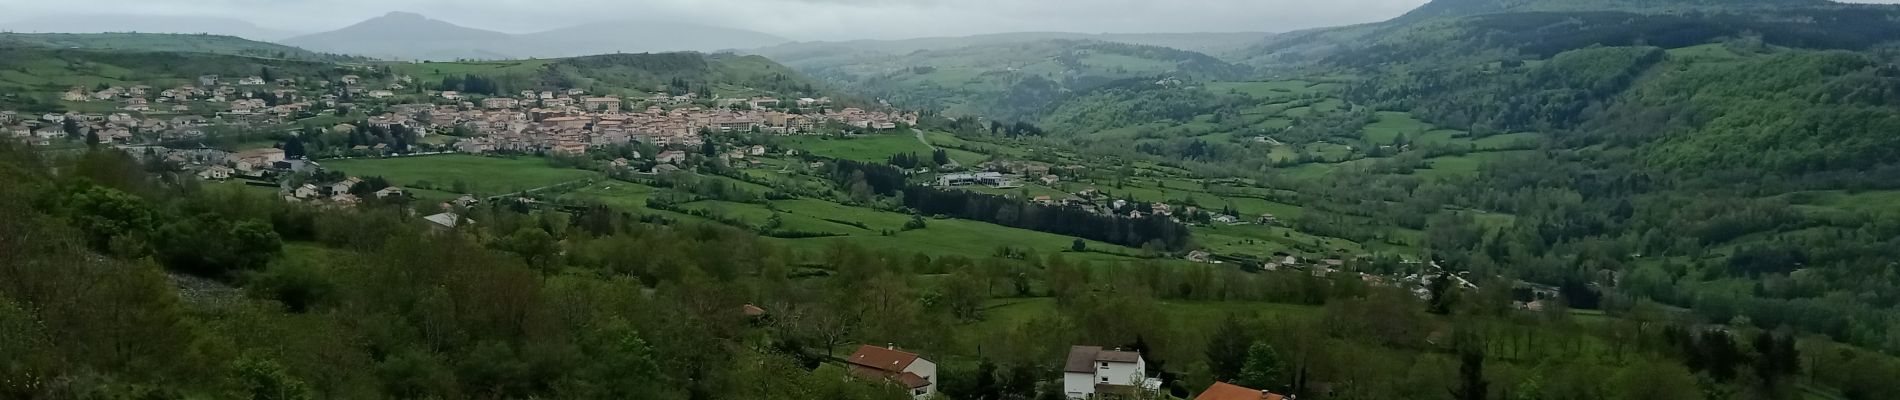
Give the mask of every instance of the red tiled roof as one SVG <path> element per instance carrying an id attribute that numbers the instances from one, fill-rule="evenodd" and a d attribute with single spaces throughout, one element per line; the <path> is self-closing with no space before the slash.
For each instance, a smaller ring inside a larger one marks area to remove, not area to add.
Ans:
<path id="1" fill-rule="evenodd" d="M 846 360 L 851 364 L 893 373 L 901 372 L 919 358 L 916 354 L 896 350 L 888 348 L 867 345 L 863 345 L 851 356 Z"/>
<path id="2" fill-rule="evenodd" d="M 1193 400 L 1283 400 L 1284 396 L 1222 382 L 1217 382 Z"/>
<path id="3" fill-rule="evenodd" d="M 928 379 L 914 373 L 906 372 L 897 376 L 895 380 L 902 384 L 907 388 L 914 389 L 925 387 L 931 384 Z"/>

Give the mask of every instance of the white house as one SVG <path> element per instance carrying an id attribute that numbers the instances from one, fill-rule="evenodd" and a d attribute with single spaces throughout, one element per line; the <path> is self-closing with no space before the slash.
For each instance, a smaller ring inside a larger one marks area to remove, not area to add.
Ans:
<path id="1" fill-rule="evenodd" d="M 466 219 L 454 213 L 441 213 L 424 217 L 424 219 L 434 233 L 443 233 L 455 230 L 459 226 L 463 224 L 472 224 L 476 221 Z"/>
<path id="2" fill-rule="evenodd" d="M 1003 174 L 995 172 L 982 172 L 978 173 L 963 173 L 943 174 L 938 177 L 938 186 L 958 186 L 976 184 L 982 184 L 996 186 L 1003 186 L 1008 184 L 1008 180 Z"/>
<path id="3" fill-rule="evenodd" d="M 677 163 L 682 162 L 686 159 L 686 155 L 684 152 L 676 150 L 671 150 L 660 153 L 656 159 L 656 161 L 663 163 Z"/>
<path id="4" fill-rule="evenodd" d="M 309 184 L 304 184 L 295 189 L 293 196 L 299 199 L 308 199 L 317 197 L 319 194 L 319 190 L 315 185 Z"/>
<path id="5" fill-rule="evenodd" d="M 1105 350 L 1097 346 L 1073 346 L 1066 360 L 1064 372 L 1063 385 L 1066 396 L 1071 399 L 1088 399 L 1100 394 L 1130 394 L 1139 390 L 1159 390 L 1160 381 L 1147 375 L 1144 359 L 1137 351 Z"/>
<path id="6" fill-rule="evenodd" d="M 350 177 L 346 179 L 329 185 L 329 193 L 336 194 L 347 193 L 358 184 L 362 183 L 361 179 L 353 177 Z"/>
<path id="7" fill-rule="evenodd" d="M 847 358 L 851 374 L 862 379 L 882 379 L 901 385 L 917 399 L 929 398 L 937 392 L 937 364 L 924 359 L 915 354 L 896 350 L 894 346 L 880 347 L 863 344 L 851 357 Z"/>
<path id="8" fill-rule="evenodd" d="M 197 174 L 201 179 L 208 180 L 226 180 L 230 178 L 234 170 L 231 168 L 219 165 L 213 165 L 202 170 Z"/>
<path id="9" fill-rule="evenodd" d="M 381 199 L 394 196 L 399 197 L 405 194 L 404 190 L 400 187 L 390 186 L 375 192 L 374 194 L 376 198 Z"/>

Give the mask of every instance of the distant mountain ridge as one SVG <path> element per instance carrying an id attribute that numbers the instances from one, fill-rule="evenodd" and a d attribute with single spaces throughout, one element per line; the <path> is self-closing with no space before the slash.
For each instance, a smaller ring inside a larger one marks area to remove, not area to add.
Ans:
<path id="1" fill-rule="evenodd" d="M 775 45 L 789 40 L 767 34 L 745 30 L 668 22 L 602 22 L 527 34 L 513 34 L 466 27 L 408 12 L 394 12 L 336 30 L 286 39 L 281 43 L 319 51 L 361 55 L 382 58 L 416 60 L 496 59 L 566 57 L 601 54 L 682 51 L 712 51 Z"/>
<path id="2" fill-rule="evenodd" d="M 1661 12 L 1697 11 L 1825 6 L 1839 4 L 1829 0 L 1434 0 L 1394 20 L 1405 21 L 1442 17 L 1453 17 L 1500 13 L 1550 11 L 1606 11 Z"/>
<path id="3" fill-rule="evenodd" d="M 203 53 L 289 60 L 342 62 L 359 61 L 352 57 L 318 53 L 295 47 L 273 43 L 250 40 L 233 36 L 201 34 L 138 33 L 0 33 L 0 44 L 20 45 L 60 49 L 77 49 L 137 52 L 172 52 Z"/>
<path id="4" fill-rule="evenodd" d="M 1097 34 L 1059 32 L 1016 32 L 953 37 L 936 37 L 890 40 L 864 40 L 797 42 L 747 50 L 748 53 L 764 55 L 780 62 L 797 67 L 812 66 L 855 58 L 905 54 L 929 50 L 946 50 L 975 46 L 1033 42 L 1051 40 L 1085 40 L 1164 47 L 1213 55 L 1217 55 L 1243 49 L 1272 35 L 1264 32 L 1179 33 L 1119 33 Z"/>
<path id="5" fill-rule="evenodd" d="M 1620 13 L 1634 15 L 1664 15 L 1698 13 L 1756 13 L 1779 10 L 1848 8 L 1891 9 L 1892 5 L 1850 4 L 1827 0 L 1434 0 L 1401 16 L 1385 21 L 1356 25 L 1291 32 L 1266 39 L 1248 49 L 1235 52 L 1231 58 L 1258 67 L 1274 67 L 1295 66 L 1314 62 L 1341 51 L 1367 47 L 1378 39 L 1403 36 L 1411 29 L 1432 24 L 1445 23 L 1467 18 L 1483 18 L 1496 15 L 1534 13 Z"/>
<path id="6" fill-rule="evenodd" d="M 261 27 L 249 22 L 229 18 L 149 15 L 91 14 L 67 14 L 44 16 L 0 23 L 0 30 L 24 33 L 165 33 L 226 35 L 261 41 L 276 41 L 295 35 L 292 31 Z"/>

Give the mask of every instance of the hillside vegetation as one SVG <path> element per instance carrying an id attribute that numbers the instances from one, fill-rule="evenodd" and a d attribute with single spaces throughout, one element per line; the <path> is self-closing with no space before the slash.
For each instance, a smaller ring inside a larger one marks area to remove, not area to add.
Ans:
<path id="1" fill-rule="evenodd" d="M 681 52 L 646 54 L 614 54 L 555 59 L 507 61 L 402 63 L 388 64 L 393 71 L 418 78 L 427 86 L 435 87 L 445 81 L 463 81 L 472 76 L 489 82 L 469 91 L 484 94 L 512 93 L 521 90 L 549 90 L 567 88 L 582 88 L 594 93 L 630 95 L 644 95 L 651 92 L 698 93 L 704 96 L 717 95 L 729 96 L 772 95 L 796 97 L 817 97 L 833 95 L 820 85 L 793 70 L 760 56 Z"/>
<path id="2" fill-rule="evenodd" d="M 59 49 L 81 49 L 111 51 L 204 53 L 305 61 L 347 62 L 361 60 L 353 57 L 318 53 L 294 47 L 271 43 L 248 40 L 232 36 L 193 34 L 112 33 L 82 34 L 54 33 L 0 33 L 0 45 L 11 44 Z"/>
<path id="3" fill-rule="evenodd" d="M 1089 41 L 1044 41 L 973 46 L 947 50 L 928 50 L 903 55 L 856 58 L 838 65 L 806 65 L 801 70 L 816 77 L 836 82 L 848 89 L 887 100 L 908 108 L 938 110 L 947 115 L 967 115 L 1012 120 L 1033 116 L 1052 101 L 1069 93 L 1132 77 L 1226 79 L 1247 76 L 1252 70 L 1202 54 L 1160 47 Z"/>
<path id="4" fill-rule="evenodd" d="M 1651 299 L 1692 309 L 1709 322 L 1804 329 L 1863 346 L 1894 351 L 1898 281 L 1889 261 L 1900 257 L 1900 207 L 1827 201 L 1829 193 L 1862 193 L 1879 199 L 1895 191 L 1900 162 L 1899 111 L 1892 109 L 1899 74 L 1878 44 L 1890 37 L 1892 8 L 1826 8 L 1761 12 L 1748 8 L 1705 14 L 1643 14 L 1610 12 L 1488 14 L 1412 25 L 1317 61 L 1311 81 L 1276 83 L 1189 82 L 1181 85 L 1125 84 L 1069 96 L 1043 116 L 1043 128 L 1066 141 L 1104 152 L 1146 154 L 1206 173 L 1247 177 L 1299 195 L 1283 200 L 1328 211 L 1321 218 L 1293 221 L 1304 230 L 1357 240 L 1388 241 L 1404 237 L 1393 225 L 1423 230 L 1427 251 L 1461 268 L 1563 287 L 1601 286 L 1602 306 L 1615 312 L 1615 301 Z M 1509 219 L 1487 222 L 1460 209 Z"/>
<path id="5" fill-rule="evenodd" d="M 36 46 L 0 45 L 0 105 L 23 110 L 58 110 L 57 95 L 73 87 L 152 85 L 156 87 L 169 87 L 195 83 L 201 75 L 215 75 L 240 77 L 261 75 L 266 69 L 288 76 L 340 76 L 350 73 L 353 67 L 340 64 L 203 53 L 110 51 L 73 49 L 52 49 Z"/>

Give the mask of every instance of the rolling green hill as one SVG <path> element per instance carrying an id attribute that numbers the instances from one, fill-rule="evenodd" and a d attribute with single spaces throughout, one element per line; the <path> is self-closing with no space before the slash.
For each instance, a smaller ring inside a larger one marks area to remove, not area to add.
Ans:
<path id="1" fill-rule="evenodd" d="M 883 98 L 905 107 L 939 110 L 948 115 L 977 115 L 998 119 L 1023 119 L 1039 113 L 1044 105 L 1070 92 L 1134 77 L 1208 79 L 1247 76 L 1252 70 L 1203 54 L 1160 47 L 1092 41 L 1053 40 L 963 47 L 958 49 L 921 51 L 900 56 L 877 56 L 829 66 L 806 66 L 802 70 L 814 76 L 836 82 L 864 94 Z"/>
<path id="2" fill-rule="evenodd" d="M 1622 11 L 1648 13 L 1675 13 L 1705 11 L 1764 10 L 1785 9 L 1791 7 L 1808 7 L 1827 6 L 1837 4 L 1827 0 L 1434 0 L 1394 20 L 1401 22 L 1443 17 L 1458 17 L 1488 14 L 1535 12 L 1596 11 Z"/>
<path id="3" fill-rule="evenodd" d="M 290 46 L 249 40 L 232 36 L 193 34 L 117 33 L 72 34 L 68 33 L 0 33 L 0 43 L 61 49 L 79 49 L 111 51 L 205 53 L 292 60 L 342 62 L 361 60 L 353 57 L 318 53 Z"/>
<path id="4" fill-rule="evenodd" d="M 494 81 L 496 94 L 522 90 L 540 90 L 566 88 L 582 88 L 594 93 L 613 93 L 636 95 L 657 91 L 690 91 L 728 96 L 772 95 L 795 97 L 842 96 L 832 92 L 798 72 L 760 56 L 680 52 L 672 53 L 615 54 L 555 59 L 465 62 L 393 63 L 388 65 L 396 72 L 416 77 L 426 85 L 438 85 L 446 79 L 459 79 L 474 76 Z"/>
<path id="5" fill-rule="evenodd" d="M 0 46 L 0 106 L 31 110 L 50 110 L 57 94 L 76 86 L 91 87 L 101 85 L 121 86 L 142 84 L 163 87 L 193 83 L 201 75 L 247 76 L 256 75 L 267 68 L 287 76 L 342 76 L 352 67 L 343 64 L 263 58 L 233 55 L 178 52 L 141 52 L 74 49 L 58 49 L 10 44 Z"/>
<path id="6" fill-rule="evenodd" d="M 1900 255 L 1900 207 L 1880 202 L 1900 189 L 1900 109 L 1900 75 L 1886 46 L 1900 37 L 1900 7 L 1791 1 L 1729 2 L 1462 2 L 1440 1 L 1408 17 L 1376 24 L 1287 34 L 1256 63 L 1271 74 L 1301 77 L 1263 81 L 1191 80 L 1176 84 L 1124 80 L 1066 93 L 1034 117 L 1058 141 L 1105 154 L 1156 159 L 1201 173 L 1255 180 L 1296 195 L 1281 200 L 1307 206 L 1289 225 L 1306 233 L 1370 243 L 1411 243 L 1470 270 L 1559 286 L 1597 285 L 1609 296 L 1653 300 L 1693 310 L 1701 320 L 1811 331 L 1866 347 L 1900 351 L 1891 335 L 1855 333 L 1864 318 L 1894 318 L 1900 297 L 1881 295 L 1900 287 L 1887 270 Z M 1777 286 L 1784 279 L 1808 280 L 1802 289 Z M 1863 296 L 1851 301 L 1826 300 L 1851 293 Z"/>
<path id="7" fill-rule="evenodd" d="M 1059 40 L 1089 40 L 1147 46 L 1156 46 L 1203 53 L 1217 56 L 1243 49 L 1273 34 L 1256 32 L 1216 33 L 1090 34 L 1055 32 L 1022 32 L 953 37 L 940 37 L 892 40 L 861 40 L 834 42 L 797 42 L 762 48 L 747 50 L 747 53 L 763 55 L 795 68 L 828 67 L 854 63 L 861 59 L 897 56 L 923 51 L 941 51 L 977 46 L 985 46 Z"/>
<path id="8" fill-rule="evenodd" d="M 1612 36 L 1675 35 L 1712 37 L 1737 34 L 1758 26 L 1799 37 L 1829 34 L 1839 36 L 1867 35 L 1842 27 L 1868 28 L 1869 23 L 1842 24 L 1843 20 L 1870 22 L 1859 17 L 1883 18 L 1895 8 L 1883 5 L 1845 4 L 1824 0 L 1749 0 L 1727 1 L 1705 0 L 1600 0 L 1578 1 L 1542 0 L 1436 0 L 1400 17 L 1381 22 L 1342 27 L 1314 29 L 1271 36 L 1247 50 L 1235 52 L 1232 58 L 1257 67 L 1304 68 L 1330 56 L 1357 51 L 1384 53 L 1392 50 L 1378 47 L 1392 43 L 1481 43 L 1470 34 L 1475 30 L 1492 35 L 1485 39 L 1510 42 L 1527 40 L 1568 41 L 1573 45 L 1587 45 L 1594 40 L 1627 43 Z M 1479 27 L 1487 24 L 1492 28 L 1509 25 L 1508 33 Z M 1621 26 L 1611 19 L 1628 19 Z"/>

